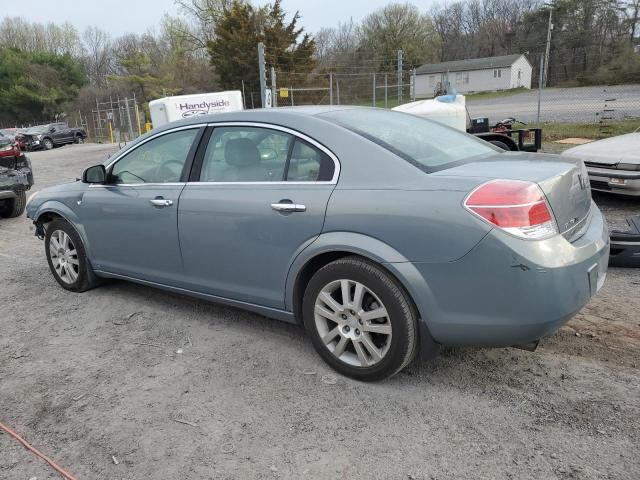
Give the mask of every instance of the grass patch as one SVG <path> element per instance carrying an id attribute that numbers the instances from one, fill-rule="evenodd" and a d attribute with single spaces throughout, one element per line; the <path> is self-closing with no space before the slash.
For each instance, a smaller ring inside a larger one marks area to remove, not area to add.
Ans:
<path id="1" fill-rule="evenodd" d="M 522 87 L 507 90 L 503 90 L 492 92 L 483 92 L 471 93 L 465 94 L 466 98 L 472 100 L 478 100 L 494 98 L 502 97 L 511 96 L 526 92 L 531 90 Z"/>
<path id="2" fill-rule="evenodd" d="M 543 123 L 539 126 L 542 128 L 544 142 L 551 142 L 562 139 L 574 137 L 592 139 L 596 140 L 633 132 L 640 127 L 640 119 L 635 119 L 615 121 L 610 122 L 605 126 L 598 123 L 567 123 L 555 122 Z"/>
<path id="3" fill-rule="evenodd" d="M 386 106 L 385 107 L 385 103 L 384 96 L 380 97 L 378 95 L 374 106 L 373 99 L 367 101 L 357 102 L 354 104 L 358 106 L 370 107 L 387 108 L 391 109 L 402 104 L 410 103 L 414 101 L 411 97 L 406 97 L 400 102 L 398 102 L 397 98 L 388 98 Z M 416 101 L 430 99 L 433 97 L 419 97 L 414 100 Z"/>

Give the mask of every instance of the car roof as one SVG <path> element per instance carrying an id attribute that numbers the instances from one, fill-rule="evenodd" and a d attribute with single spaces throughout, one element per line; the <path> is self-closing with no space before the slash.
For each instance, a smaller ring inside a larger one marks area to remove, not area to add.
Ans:
<path id="1" fill-rule="evenodd" d="M 164 125 L 153 131 L 157 132 L 181 126 L 185 126 L 206 123 L 229 122 L 256 121 L 257 122 L 289 123 L 298 119 L 302 116 L 309 117 L 314 117 L 325 113 L 342 110 L 371 108 L 369 107 L 341 106 L 335 105 L 320 106 L 281 107 L 270 109 L 253 109 L 234 112 L 216 113 L 191 117 Z"/>

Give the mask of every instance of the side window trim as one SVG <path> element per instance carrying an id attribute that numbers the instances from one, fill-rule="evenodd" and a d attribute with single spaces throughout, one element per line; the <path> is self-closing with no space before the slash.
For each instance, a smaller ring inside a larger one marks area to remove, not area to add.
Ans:
<path id="1" fill-rule="evenodd" d="M 177 128 L 161 132 L 148 138 L 119 155 L 106 166 L 107 178 L 107 183 L 103 185 L 91 185 L 91 186 L 114 187 L 134 187 L 160 185 L 174 185 L 178 184 L 182 185 L 188 181 L 188 172 L 191 170 L 195 155 L 200 144 L 204 133 L 206 129 L 206 125 L 202 124 L 196 124 Z M 162 137 L 166 135 L 181 131 L 190 130 L 197 130 L 198 130 L 189 151 L 182 170 L 179 182 L 155 183 L 117 184 L 112 183 L 111 174 L 115 165 L 137 149 L 149 142 Z"/>
<path id="2" fill-rule="evenodd" d="M 257 122 L 244 122 L 240 121 L 236 122 L 230 121 L 231 122 L 209 123 L 206 133 L 201 140 L 194 164 L 189 176 L 187 183 L 197 185 L 272 185 L 285 184 L 292 185 L 337 184 L 341 169 L 340 161 L 334 153 L 326 147 L 314 139 L 302 133 L 290 128 L 269 123 Z M 287 133 L 293 136 L 293 140 L 290 145 L 282 181 L 259 182 L 203 182 L 199 181 L 208 142 L 213 132 L 217 127 L 250 127 L 270 129 Z M 306 142 L 325 153 L 334 162 L 334 173 L 331 180 L 323 181 L 286 181 L 287 172 L 293 148 L 297 139 Z"/>

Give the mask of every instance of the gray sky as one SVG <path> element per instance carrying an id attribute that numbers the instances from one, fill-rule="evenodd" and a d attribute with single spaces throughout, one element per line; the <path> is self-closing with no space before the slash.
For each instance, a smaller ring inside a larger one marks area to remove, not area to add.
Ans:
<path id="1" fill-rule="evenodd" d="M 9 16 L 22 16 L 32 21 L 62 23 L 68 20 L 80 30 L 90 25 L 95 25 L 115 36 L 129 32 L 140 33 L 157 26 L 164 13 L 177 14 L 178 10 L 173 0 L 54 0 L 22 0 L 6 1 L 2 0 L 0 8 L 0 17 Z M 306 30 L 314 33 L 324 26 L 335 26 L 341 21 L 345 21 L 352 17 L 356 22 L 373 11 L 391 2 L 391 0 L 283 0 L 283 7 L 290 14 L 299 9 L 302 23 Z M 413 3 L 423 10 L 435 2 L 432 0 L 414 0 Z M 253 4 L 264 5 L 270 0 L 254 0 Z"/>

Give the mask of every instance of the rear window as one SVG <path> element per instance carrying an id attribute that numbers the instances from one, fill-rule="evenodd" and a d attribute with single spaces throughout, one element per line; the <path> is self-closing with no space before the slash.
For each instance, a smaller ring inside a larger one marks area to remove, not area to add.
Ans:
<path id="1" fill-rule="evenodd" d="M 435 122 L 409 114 L 377 109 L 346 109 L 323 113 L 318 116 L 344 127 L 372 141 L 426 171 L 433 171 L 445 165 L 484 155 L 495 154 L 496 150 L 486 143 L 471 136 Z"/>

